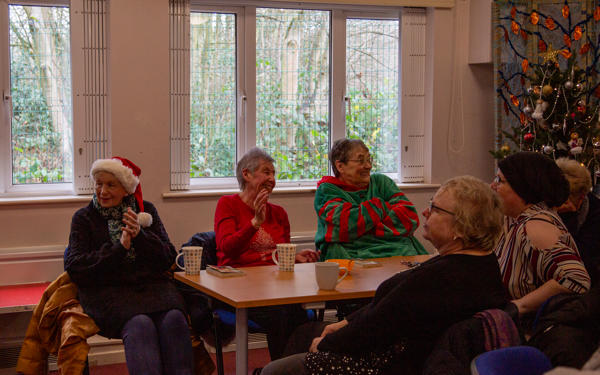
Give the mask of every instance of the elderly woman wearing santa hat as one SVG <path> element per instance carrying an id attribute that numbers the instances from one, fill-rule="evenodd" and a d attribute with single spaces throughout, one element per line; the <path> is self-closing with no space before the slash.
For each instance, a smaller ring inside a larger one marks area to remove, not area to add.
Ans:
<path id="1" fill-rule="evenodd" d="M 111 159 L 100 159 L 93 163 L 90 174 L 95 184 L 95 193 L 89 205 L 77 211 L 73 216 L 68 248 L 65 257 L 65 269 L 78 287 L 80 303 L 100 328 L 100 334 L 110 338 L 122 338 L 124 345 L 129 374 L 192 374 L 192 349 L 187 322 L 185 318 L 183 301 L 167 273 L 174 261 L 176 254 L 154 206 L 149 202 L 143 201 L 139 180 L 140 168 L 125 158 L 115 157 Z"/>

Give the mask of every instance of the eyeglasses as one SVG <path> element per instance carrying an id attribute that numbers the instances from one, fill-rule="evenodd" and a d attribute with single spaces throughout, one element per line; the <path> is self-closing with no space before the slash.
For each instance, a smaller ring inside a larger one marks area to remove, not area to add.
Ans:
<path id="1" fill-rule="evenodd" d="M 434 209 L 436 209 L 439 211 L 455 216 L 455 213 L 451 212 L 452 211 L 447 210 L 435 205 L 431 199 L 429 202 L 429 211 L 432 212 L 433 212 Z"/>
<path id="2" fill-rule="evenodd" d="M 362 165 L 368 163 L 372 165 L 374 164 L 374 157 L 371 155 L 370 155 L 366 158 L 364 158 L 362 157 L 358 159 L 348 159 L 348 161 L 351 161 L 356 162 Z"/>
<path id="3" fill-rule="evenodd" d="M 503 180 L 499 175 L 496 175 L 493 180 L 493 183 L 498 184 L 503 184 L 507 181 L 505 180 Z"/>

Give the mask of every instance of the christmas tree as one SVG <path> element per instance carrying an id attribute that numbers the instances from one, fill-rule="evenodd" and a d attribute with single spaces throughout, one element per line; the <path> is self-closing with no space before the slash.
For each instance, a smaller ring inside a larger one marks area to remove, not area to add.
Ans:
<path id="1" fill-rule="evenodd" d="M 511 72 L 497 71 L 497 90 L 504 114 L 497 149 L 491 152 L 495 158 L 502 158 L 511 153 L 523 150 L 541 152 L 553 158 L 568 157 L 578 160 L 592 171 L 600 173 L 600 136 L 599 117 L 600 95 L 598 59 L 600 55 L 600 39 L 596 30 L 600 15 L 600 6 L 584 6 L 583 2 L 577 2 L 577 15 L 572 14 L 569 2 L 565 1 L 562 5 L 558 16 L 538 10 L 527 9 L 527 5 L 518 6 L 513 3 L 502 2 L 510 7 L 509 14 L 498 19 L 496 28 L 501 31 L 506 50 L 512 51 L 514 60 L 521 63 Z M 559 44 L 560 49 L 553 49 L 552 41 Z"/>

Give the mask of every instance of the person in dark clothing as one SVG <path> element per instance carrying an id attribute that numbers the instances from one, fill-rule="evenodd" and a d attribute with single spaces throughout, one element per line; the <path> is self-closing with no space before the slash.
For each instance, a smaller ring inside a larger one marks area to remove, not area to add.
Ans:
<path id="1" fill-rule="evenodd" d="M 600 275 L 600 229 L 600 200 L 591 191 L 592 183 L 590 174 L 587 168 L 575 160 L 564 158 L 560 158 L 556 162 L 569 182 L 570 188 L 570 194 L 568 199 L 558 210 L 560 216 L 568 230 L 574 239 L 583 262 L 591 278 L 592 285 L 596 284 Z"/>
<path id="2" fill-rule="evenodd" d="M 285 374 L 352 374 L 367 373 L 371 374 L 390 373 L 417 374 L 421 372 L 425 360 L 431 351 L 436 340 L 448 327 L 485 309 L 504 307 L 508 301 L 500 276 L 498 264 L 492 249 L 501 231 L 503 217 L 499 198 L 485 183 L 469 175 L 448 180 L 436 193 L 427 209 L 423 211 L 425 236 L 437 249 L 440 254 L 415 268 L 398 274 L 383 282 L 378 288 L 372 302 L 348 316 L 345 320 L 326 326 L 321 335 L 313 340 L 308 353 L 296 354 L 271 363 L 264 368 L 262 375 Z"/>
<path id="3" fill-rule="evenodd" d="M 138 177 L 141 171 L 135 164 L 125 158 L 115 158 L 95 160 L 90 172 L 95 184 L 95 193 L 89 205 L 77 211 L 73 216 L 68 247 L 65 257 L 65 269 L 78 288 L 80 302 L 86 313 L 92 317 L 100 329 L 100 334 L 110 338 L 123 338 L 127 365 L 130 374 L 192 374 L 192 348 L 187 321 L 184 314 L 184 304 L 168 273 L 176 254 L 155 207 L 149 202 L 143 200 Z"/>

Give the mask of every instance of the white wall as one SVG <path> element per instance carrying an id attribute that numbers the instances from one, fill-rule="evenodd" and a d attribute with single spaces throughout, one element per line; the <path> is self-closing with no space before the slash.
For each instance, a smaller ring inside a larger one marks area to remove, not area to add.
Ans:
<path id="1" fill-rule="evenodd" d="M 151 201 L 156 205 L 173 243 L 178 247 L 195 232 L 212 230 L 214 211 L 218 196 L 193 198 L 163 199 L 162 194 L 169 191 L 169 70 L 168 1 L 120 0 L 110 2 L 110 89 L 112 152 L 132 159 L 141 167 L 144 198 Z M 471 174 L 490 182 L 493 175 L 493 160 L 487 151 L 493 147 L 493 102 L 494 96 L 491 64 L 468 65 L 466 49 L 468 42 L 468 19 L 458 19 L 459 27 L 454 27 L 454 9 L 438 9 L 429 11 L 429 44 L 435 53 L 429 64 L 431 68 L 430 102 L 431 182 L 440 183 L 454 175 Z M 50 245 L 63 250 L 68 240 L 71 216 L 84 202 L 25 205 L 21 204 L 0 204 L 0 267 L 3 262 L 2 254 L 16 249 Z M 290 217 L 292 232 L 315 232 L 316 226 L 312 193 L 275 194 L 272 201 L 285 207 Z M 22 273 L 14 259 L 0 268 L 0 285 L 16 280 Z M 407 196 L 422 210 L 436 189 L 406 189 Z M 469 10 L 469 0 L 458 0 L 456 5 L 462 18 Z M 458 53 L 454 59 L 453 51 L 458 45 Z M 54 256 L 59 259 L 60 255 L 57 249 Z M 13 275 L 4 272 L 8 269 Z"/>

